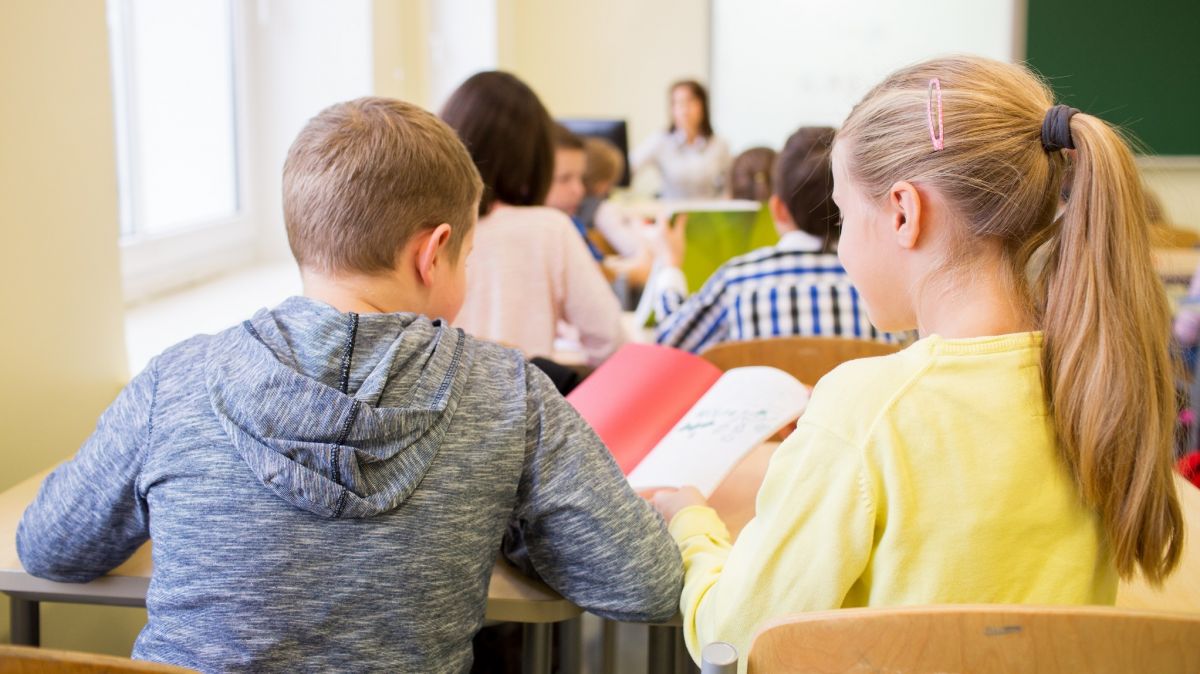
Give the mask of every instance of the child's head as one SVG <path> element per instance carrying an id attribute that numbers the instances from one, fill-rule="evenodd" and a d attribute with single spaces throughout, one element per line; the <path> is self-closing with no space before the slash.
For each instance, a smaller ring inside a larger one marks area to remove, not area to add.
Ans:
<path id="1" fill-rule="evenodd" d="M 451 128 L 429 112 L 397 100 L 369 97 L 332 105 L 307 122 L 291 146 L 283 169 L 283 211 L 290 247 L 302 273 L 332 278 L 392 276 L 403 252 L 416 245 L 426 247 L 425 274 L 441 263 L 428 290 L 435 301 L 429 310 L 450 318 L 458 311 L 451 296 L 460 290 L 454 286 L 464 270 L 459 258 L 474 226 L 482 184 L 468 153 Z"/>
<path id="2" fill-rule="evenodd" d="M 881 330 L 904 329 L 921 300 L 955 302 L 955 287 L 967 287 L 982 274 L 996 273 L 1012 291 L 1012 301 L 1044 335 L 1042 378 L 1065 461 L 1079 484 L 1083 501 L 1098 512 L 1106 528 L 1118 571 L 1128 577 L 1138 566 L 1149 580 L 1159 580 L 1177 563 L 1181 548 L 1181 519 L 1174 493 L 1169 460 L 1174 419 L 1173 365 L 1168 349 L 1169 317 L 1165 294 L 1151 264 L 1143 193 L 1133 157 L 1122 139 L 1099 118 L 1055 105 L 1050 89 L 1023 67 L 974 57 L 953 57 L 929 61 L 900 70 L 872 89 L 852 111 L 838 135 L 833 154 L 836 198 L 844 216 L 839 253 Z M 1063 217 L 1055 219 L 1067 161 L 1075 168 Z M 1031 273 L 1030 256 L 1044 246 L 1046 263 Z"/>
<path id="3" fill-rule="evenodd" d="M 674 83 L 670 88 L 670 98 L 671 120 L 669 131 L 681 130 L 688 134 L 694 134 L 707 138 L 713 135 L 710 117 L 708 93 L 704 86 L 695 80 L 685 80 Z"/>
<path id="4" fill-rule="evenodd" d="M 754 147 L 741 153 L 733 160 L 730 170 L 730 186 L 732 198 L 763 202 L 767 201 L 772 193 L 771 175 L 777 152 L 767 147 Z"/>
<path id="5" fill-rule="evenodd" d="M 466 80 L 448 99 L 441 112 L 441 118 L 455 130 L 468 149 L 484 182 L 484 193 L 479 205 L 479 215 L 487 215 L 498 202 L 517 206 L 542 205 L 551 184 L 554 167 L 552 133 L 553 121 L 535 93 L 521 80 L 505 72 L 490 71 L 476 74 Z"/>
<path id="6" fill-rule="evenodd" d="M 625 161 L 620 149 L 607 139 L 595 137 L 588 137 L 583 140 L 586 157 L 586 166 L 583 181 L 588 196 L 607 197 L 625 171 Z"/>
<path id="7" fill-rule="evenodd" d="M 790 136 L 776 159 L 773 176 L 773 192 L 770 203 L 777 227 L 781 232 L 797 229 L 825 242 L 825 251 L 833 250 L 837 239 L 837 224 L 841 214 L 831 197 L 833 186 L 830 154 L 835 132 L 832 127 L 802 127 Z"/>
<path id="8" fill-rule="evenodd" d="M 545 204 L 573 216 L 586 194 L 583 180 L 586 164 L 585 146 L 580 138 L 560 124 L 555 124 L 553 128 L 554 160 L 554 170 L 550 188 L 546 196 Z"/>

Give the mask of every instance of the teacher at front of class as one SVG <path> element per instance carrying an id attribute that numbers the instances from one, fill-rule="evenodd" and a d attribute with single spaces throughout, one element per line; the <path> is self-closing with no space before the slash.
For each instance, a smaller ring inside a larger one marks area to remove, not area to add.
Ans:
<path id="1" fill-rule="evenodd" d="M 720 198 L 725 195 L 731 160 L 728 144 L 713 132 L 710 118 L 708 94 L 703 85 L 693 79 L 675 82 L 670 88 L 670 127 L 665 131 L 656 133 L 641 144 L 634 152 L 631 158 L 632 169 L 636 173 L 652 166 L 660 174 L 662 184 L 660 196 L 665 199 L 707 199 Z"/>

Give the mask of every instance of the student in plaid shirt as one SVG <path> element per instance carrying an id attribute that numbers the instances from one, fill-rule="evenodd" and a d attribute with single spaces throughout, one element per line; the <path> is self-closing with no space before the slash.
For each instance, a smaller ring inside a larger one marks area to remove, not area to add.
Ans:
<path id="1" fill-rule="evenodd" d="M 715 271 L 697 294 L 686 298 L 686 282 L 679 265 L 682 258 L 682 225 L 668 228 L 666 261 L 651 285 L 658 292 L 654 307 L 659 318 L 656 342 L 694 352 L 723 341 L 794 335 L 847 337 L 894 342 L 892 336 L 877 331 L 868 319 L 865 306 L 834 252 L 839 211 L 831 199 L 832 182 L 830 152 L 835 129 L 824 127 L 805 127 L 791 135 L 776 162 L 769 206 L 781 236 L 779 243 L 732 259 Z"/>

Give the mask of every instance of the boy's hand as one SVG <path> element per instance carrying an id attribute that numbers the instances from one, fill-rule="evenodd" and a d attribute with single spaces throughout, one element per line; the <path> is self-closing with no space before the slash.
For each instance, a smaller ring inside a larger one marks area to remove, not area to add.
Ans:
<path id="1" fill-rule="evenodd" d="M 686 508 L 694 505 L 707 506 L 707 501 L 700 491 L 691 485 L 680 488 L 664 488 L 651 491 L 649 490 L 642 492 L 642 496 L 647 499 L 650 503 L 663 517 L 669 523 L 677 513 Z"/>

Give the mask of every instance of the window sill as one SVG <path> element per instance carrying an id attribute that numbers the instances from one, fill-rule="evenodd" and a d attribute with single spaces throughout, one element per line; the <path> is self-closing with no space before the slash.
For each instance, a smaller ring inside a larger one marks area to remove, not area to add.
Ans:
<path id="1" fill-rule="evenodd" d="M 140 302 L 194 283 L 247 266 L 252 263 L 256 254 L 254 232 L 245 219 L 237 218 L 153 236 L 139 237 L 121 243 L 120 251 L 124 298 L 127 303 Z"/>
<path id="2" fill-rule="evenodd" d="M 286 298 L 301 293 L 300 279 L 294 263 L 289 261 L 245 267 L 206 282 L 127 308 L 125 315 L 126 349 L 131 375 L 140 372 L 150 359 L 167 348 L 196 334 L 212 334 L 248 318 L 260 308 L 275 306 Z"/>

